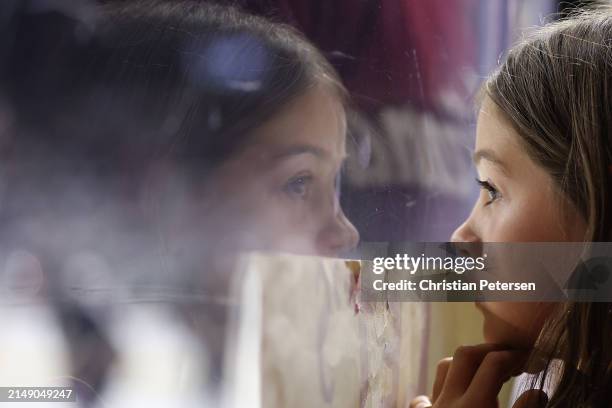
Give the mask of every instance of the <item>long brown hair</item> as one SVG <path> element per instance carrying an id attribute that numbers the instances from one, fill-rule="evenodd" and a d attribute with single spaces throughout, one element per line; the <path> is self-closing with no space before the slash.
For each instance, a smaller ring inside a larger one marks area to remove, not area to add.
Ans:
<path id="1" fill-rule="evenodd" d="M 531 34 L 509 51 L 505 61 L 484 85 L 484 94 L 498 105 L 520 135 L 522 144 L 529 156 L 550 174 L 559 190 L 566 195 L 585 219 L 587 226 L 585 241 L 612 241 L 612 203 L 611 199 L 612 131 L 612 8 L 600 7 L 594 10 L 578 12 L 563 20 L 547 25 Z M 610 303 L 569 302 L 561 305 L 542 330 L 535 349 L 545 351 L 547 368 L 536 382 L 543 388 L 546 377 L 552 376 L 557 386 L 547 406 L 596 407 L 607 405 L 612 401 L 612 307 Z M 559 357 L 566 363 L 557 371 L 551 363 L 553 359 Z"/>

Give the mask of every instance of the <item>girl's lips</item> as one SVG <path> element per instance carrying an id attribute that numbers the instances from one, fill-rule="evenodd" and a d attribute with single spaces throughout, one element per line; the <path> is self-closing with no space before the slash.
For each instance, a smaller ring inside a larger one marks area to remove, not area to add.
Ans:
<path id="1" fill-rule="evenodd" d="M 344 262 L 351 274 L 350 279 L 351 279 L 350 288 L 350 295 L 349 297 L 350 301 L 354 306 L 355 314 L 359 313 L 360 308 L 359 305 L 360 279 L 361 265 L 359 261 L 352 260 L 348 260 Z"/>
<path id="2" fill-rule="evenodd" d="M 486 307 L 484 303 L 485 302 L 474 302 L 476 308 L 483 312 L 486 311 Z"/>
<path id="3" fill-rule="evenodd" d="M 355 282 L 358 282 L 360 277 L 361 265 L 359 261 L 355 260 L 347 260 L 346 259 L 345 264 L 352 273 Z"/>

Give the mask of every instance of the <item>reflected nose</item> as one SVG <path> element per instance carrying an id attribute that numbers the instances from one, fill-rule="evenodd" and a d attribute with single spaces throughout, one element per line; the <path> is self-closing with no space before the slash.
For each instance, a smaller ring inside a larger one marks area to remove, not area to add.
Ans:
<path id="1" fill-rule="evenodd" d="M 355 248 L 359 241 L 359 233 L 352 223 L 348 220 L 342 210 L 338 209 L 330 224 L 320 233 L 318 241 L 318 252 L 327 256 L 338 256 L 343 253 Z"/>

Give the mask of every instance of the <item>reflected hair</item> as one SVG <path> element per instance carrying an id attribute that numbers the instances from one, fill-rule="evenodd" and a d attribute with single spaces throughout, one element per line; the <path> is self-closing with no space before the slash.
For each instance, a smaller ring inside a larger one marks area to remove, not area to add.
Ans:
<path id="1" fill-rule="evenodd" d="M 16 40 L 9 45 L 2 77 L 2 87 L 9 106 L 13 107 L 19 126 L 45 136 L 31 141 L 72 157 L 105 158 L 129 157 L 130 161 L 166 157 L 203 171 L 221 163 L 247 143 L 250 133 L 310 87 L 322 85 L 344 102 L 346 93 L 334 70 L 318 50 L 293 28 L 242 12 L 238 9 L 192 0 L 173 1 L 141 0 L 126 2 L 114 2 L 99 6 L 82 1 L 80 12 L 68 15 L 60 10 L 35 7 L 36 1 L 24 2 L 19 18 L 5 28 Z"/>

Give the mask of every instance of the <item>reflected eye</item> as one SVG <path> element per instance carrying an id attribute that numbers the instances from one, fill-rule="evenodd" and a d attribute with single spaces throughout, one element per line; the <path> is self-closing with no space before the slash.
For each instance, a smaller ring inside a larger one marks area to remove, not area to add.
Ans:
<path id="1" fill-rule="evenodd" d="M 485 206 L 488 205 L 501 198 L 501 194 L 500 193 L 489 181 L 476 179 L 476 181 L 482 189 L 487 191 L 490 200 L 485 203 Z"/>
<path id="2" fill-rule="evenodd" d="M 312 180 L 312 177 L 308 175 L 303 175 L 292 178 L 288 181 L 283 188 L 284 192 L 292 196 L 302 198 L 306 196 L 308 192 L 308 188 Z"/>

